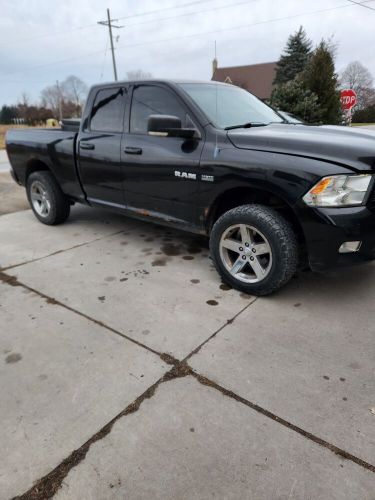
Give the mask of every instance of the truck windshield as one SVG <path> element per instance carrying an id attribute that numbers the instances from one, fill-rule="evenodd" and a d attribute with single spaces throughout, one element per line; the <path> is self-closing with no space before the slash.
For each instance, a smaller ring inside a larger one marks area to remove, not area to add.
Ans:
<path id="1" fill-rule="evenodd" d="M 214 126 L 224 129 L 230 127 L 236 127 L 245 124 L 249 127 L 251 124 L 258 125 L 267 125 L 271 123 L 282 123 L 283 119 L 269 107 L 253 95 L 243 89 L 235 86 L 212 83 L 181 83 L 180 86 L 195 102 L 205 114 Z"/>

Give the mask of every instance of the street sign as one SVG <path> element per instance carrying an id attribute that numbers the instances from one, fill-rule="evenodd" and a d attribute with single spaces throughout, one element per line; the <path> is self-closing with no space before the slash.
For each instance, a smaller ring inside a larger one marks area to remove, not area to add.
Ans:
<path id="1" fill-rule="evenodd" d="M 343 110 L 348 111 L 352 109 L 357 103 L 357 96 L 356 92 L 352 89 L 346 89 L 341 91 L 340 97 L 341 103 Z"/>

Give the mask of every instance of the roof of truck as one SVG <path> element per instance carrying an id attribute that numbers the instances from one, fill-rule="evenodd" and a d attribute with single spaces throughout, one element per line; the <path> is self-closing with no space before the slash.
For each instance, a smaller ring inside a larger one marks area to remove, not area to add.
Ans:
<path id="1" fill-rule="evenodd" d="M 127 80 L 113 81 L 95 84 L 92 86 L 93 88 L 97 87 L 114 86 L 121 84 L 135 84 L 139 85 L 140 84 L 151 83 L 178 84 L 201 84 L 220 85 L 227 86 L 231 84 L 221 82 L 217 82 L 209 80 L 202 80 L 180 79 L 163 79 L 151 78 L 153 79 L 131 80 Z"/>

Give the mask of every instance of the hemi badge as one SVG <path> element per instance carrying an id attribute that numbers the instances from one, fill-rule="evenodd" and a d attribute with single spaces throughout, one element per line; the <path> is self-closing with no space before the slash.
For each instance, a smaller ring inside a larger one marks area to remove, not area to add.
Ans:
<path id="1" fill-rule="evenodd" d="M 201 180 L 203 181 L 210 182 L 214 182 L 214 176 L 210 175 L 206 175 L 202 174 L 201 176 Z"/>

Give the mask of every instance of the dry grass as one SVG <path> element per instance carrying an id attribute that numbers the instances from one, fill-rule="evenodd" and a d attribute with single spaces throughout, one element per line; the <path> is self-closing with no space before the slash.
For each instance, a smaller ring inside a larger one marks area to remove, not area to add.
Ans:
<path id="1" fill-rule="evenodd" d="M 367 126 L 374 126 L 375 124 L 375 123 L 352 123 L 351 127 L 352 126 L 354 127 Z"/>
<path id="2" fill-rule="evenodd" d="M 0 149 L 4 149 L 5 147 L 5 135 L 7 131 L 7 130 L 15 128 L 30 128 L 26 125 L 1 125 L 0 123 Z"/>

